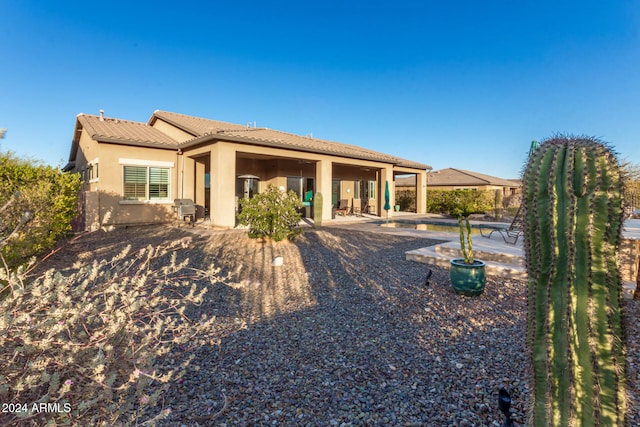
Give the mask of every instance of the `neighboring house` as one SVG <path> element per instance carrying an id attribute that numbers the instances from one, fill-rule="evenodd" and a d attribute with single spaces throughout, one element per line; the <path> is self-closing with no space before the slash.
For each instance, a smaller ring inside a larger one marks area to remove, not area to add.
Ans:
<path id="1" fill-rule="evenodd" d="M 176 218 L 173 209 L 174 199 L 193 199 L 198 206 L 197 218 L 209 217 L 214 226 L 235 227 L 239 198 L 250 196 L 271 184 L 283 190 L 293 190 L 302 197 L 310 191 L 323 193 L 322 219 L 330 219 L 332 211 L 340 199 L 348 199 L 350 207 L 368 206 L 370 213 L 380 215 L 384 201 L 385 180 L 389 182 L 392 196 L 395 176 L 413 174 L 419 207 L 426 205 L 426 176 L 429 166 L 356 146 L 296 135 L 266 128 L 238 125 L 164 111 L 155 111 L 146 123 L 104 117 L 102 110 L 99 116 L 79 114 L 76 120 L 69 161 L 64 170 L 83 174 L 84 183 L 80 197 L 79 229 L 93 230 L 102 226 L 168 222 Z"/>
<path id="2" fill-rule="evenodd" d="M 458 189 L 491 190 L 502 189 L 504 196 L 507 196 L 519 194 L 522 185 L 520 180 L 510 179 L 505 179 L 460 169 L 450 168 L 440 170 L 427 173 L 427 183 L 428 189 L 435 190 L 454 190 Z M 415 176 L 396 178 L 396 190 L 405 190 L 415 188 Z"/>
<path id="3" fill-rule="evenodd" d="M 504 196 L 510 196 L 518 194 L 522 185 L 519 180 L 504 179 L 471 171 L 453 168 L 448 168 L 440 170 L 434 171 L 427 174 L 427 185 L 429 189 L 440 190 L 473 189 L 471 190 L 492 190 L 501 189 Z"/>

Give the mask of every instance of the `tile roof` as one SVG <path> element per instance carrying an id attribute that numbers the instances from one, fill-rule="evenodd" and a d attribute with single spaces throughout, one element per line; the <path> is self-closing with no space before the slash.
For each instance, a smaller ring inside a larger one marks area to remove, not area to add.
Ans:
<path id="1" fill-rule="evenodd" d="M 144 123 L 84 114 L 77 115 L 76 133 L 73 143 L 70 161 L 74 159 L 77 146 L 78 131 L 84 129 L 92 139 L 103 142 L 163 148 L 185 148 L 196 143 L 205 143 L 211 140 L 230 140 L 265 146 L 269 146 L 316 153 L 389 163 L 412 168 L 431 169 L 426 165 L 353 145 L 302 136 L 271 129 L 246 126 L 158 110 L 153 113 L 148 123 Z M 176 140 L 152 125 L 159 119 L 166 122 L 182 130 L 193 137 L 183 140 Z"/>
<path id="2" fill-rule="evenodd" d="M 346 157 L 384 162 L 413 168 L 426 169 L 431 168 L 426 165 L 353 145 L 297 135 L 267 128 L 259 128 L 234 124 L 158 110 L 154 112 L 149 121 L 150 125 L 159 119 L 167 122 L 194 136 L 192 140 L 180 141 L 183 146 L 211 135 L 215 135 L 218 140 L 228 137 L 250 143 L 266 146 L 271 146 Z"/>
<path id="3" fill-rule="evenodd" d="M 247 126 L 234 124 L 203 118 L 176 113 L 157 110 L 156 109 L 149 120 L 148 124 L 153 125 L 158 118 L 169 123 L 192 135 L 195 138 L 210 134 L 214 134 L 223 131 L 241 131 L 249 129 L 254 129 Z M 179 141 L 184 142 L 189 140 Z"/>
<path id="4" fill-rule="evenodd" d="M 452 186 L 450 185 L 463 186 L 489 185 L 509 187 L 517 187 L 521 186 L 521 181 L 509 180 L 466 170 L 450 168 L 440 170 L 431 172 L 427 174 L 428 186 Z"/>
<path id="5" fill-rule="evenodd" d="M 107 142 L 156 147 L 177 148 L 178 142 L 159 130 L 144 123 L 96 116 L 81 113 L 76 117 L 79 123 L 92 139 L 103 142 Z"/>
<path id="6" fill-rule="evenodd" d="M 395 186 L 398 187 L 405 187 L 403 186 L 414 187 L 416 184 L 416 177 L 414 174 L 413 176 L 405 177 L 396 177 L 395 180 Z"/>

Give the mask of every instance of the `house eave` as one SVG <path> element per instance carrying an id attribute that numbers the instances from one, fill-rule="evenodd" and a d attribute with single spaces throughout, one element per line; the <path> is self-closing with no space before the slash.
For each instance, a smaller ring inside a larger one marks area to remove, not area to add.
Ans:
<path id="1" fill-rule="evenodd" d="M 289 144 L 279 142 L 245 138 L 241 137 L 217 133 L 215 134 L 207 134 L 179 144 L 176 146 L 181 150 L 186 150 L 200 145 L 222 141 L 231 142 L 249 145 L 284 149 L 290 151 L 301 152 L 325 155 L 350 159 L 371 161 L 414 169 L 428 170 L 432 168 L 429 165 L 415 164 L 408 164 L 404 163 L 399 159 L 392 161 L 381 159 L 375 156 L 356 156 L 343 153 L 333 153 L 329 151 L 304 147 L 293 147 Z"/>
<path id="2" fill-rule="evenodd" d="M 105 137 L 94 136 L 91 138 L 100 143 L 106 143 L 122 145 L 142 147 L 149 148 L 156 148 L 168 150 L 175 150 L 179 147 L 177 145 L 169 145 L 155 142 L 151 141 L 137 141 L 121 139 L 117 138 Z"/>
<path id="3" fill-rule="evenodd" d="M 69 172 L 74 169 L 75 169 L 75 161 L 69 161 L 62 169 L 63 172 Z"/>

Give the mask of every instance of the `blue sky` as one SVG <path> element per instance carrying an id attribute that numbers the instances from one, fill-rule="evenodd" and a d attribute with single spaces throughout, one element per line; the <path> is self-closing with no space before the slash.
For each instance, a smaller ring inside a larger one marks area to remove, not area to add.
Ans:
<path id="1" fill-rule="evenodd" d="M 57 165 L 67 162 L 76 114 L 105 112 L 105 116 L 146 122 L 154 110 L 159 109 L 242 124 L 255 121 L 258 126 L 358 145 L 431 165 L 436 169 L 455 167 L 507 178 L 518 177 L 532 138 L 539 140 L 561 133 L 594 136 L 612 144 L 624 160 L 640 163 L 640 6 L 638 1 L 355 1 L 126 1 L 52 1 L 4 0 L 0 4 L 0 127 L 8 130 L 0 148 Z"/>

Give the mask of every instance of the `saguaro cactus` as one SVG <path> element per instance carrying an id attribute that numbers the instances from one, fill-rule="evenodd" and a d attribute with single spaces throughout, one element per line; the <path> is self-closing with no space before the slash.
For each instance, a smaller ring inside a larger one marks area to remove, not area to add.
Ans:
<path id="1" fill-rule="evenodd" d="M 528 275 L 528 342 L 532 355 L 531 415 L 534 426 L 624 426 L 625 401 L 624 394 L 624 349 L 621 298 L 621 280 L 616 261 L 622 223 L 622 197 L 623 179 L 617 159 L 605 144 L 596 139 L 583 137 L 554 137 L 541 144 L 531 155 L 523 177 L 524 236 Z"/>
<path id="2" fill-rule="evenodd" d="M 313 205 L 314 219 L 314 227 L 318 227 L 322 226 L 322 210 L 323 198 L 322 193 L 318 192 L 317 192 L 314 197 Z"/>

